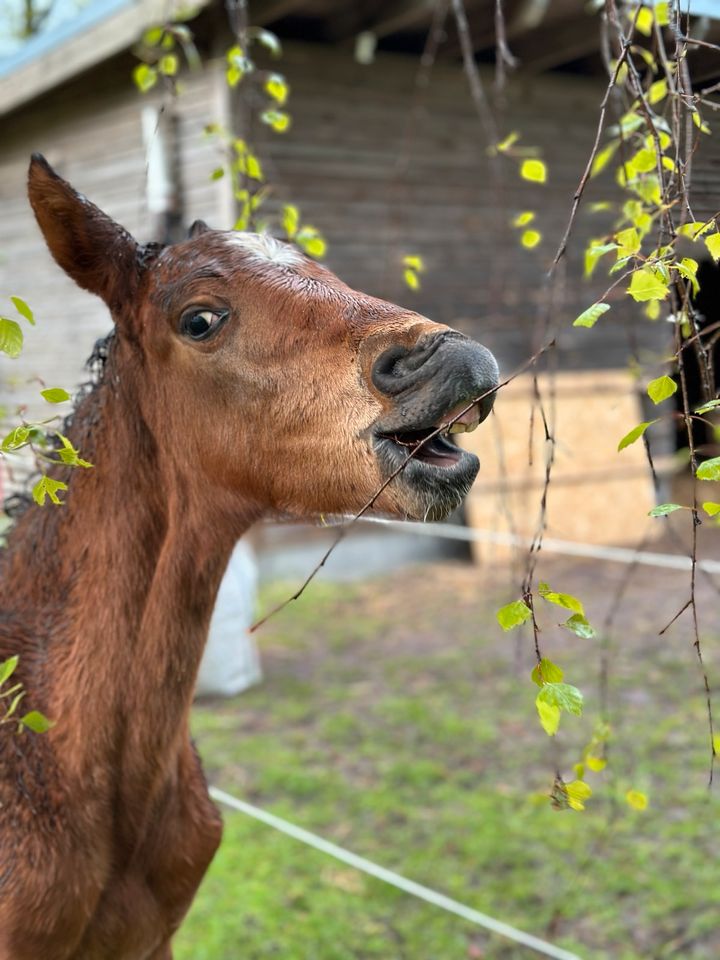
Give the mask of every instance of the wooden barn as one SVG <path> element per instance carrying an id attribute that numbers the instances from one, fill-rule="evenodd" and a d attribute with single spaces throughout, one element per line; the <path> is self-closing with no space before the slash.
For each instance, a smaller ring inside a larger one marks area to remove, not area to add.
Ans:
<path id="1" fill-rule="evenodd" d="M 438 51 L 431 69 L 421 58 L 437 4 L 424 0 L 250 0 L 250 22 L 275 31 L 284 45 L 277 65 L 290 85 L 291 128 L 281 136 L 258 124 L 246 131 L 247 112 L 225 81 L 225 52 L 233 41 L 222 2 L 201 0 L 191 25 L 202 57 L 202 68 L 182 73 L 183 93 L 170 104 L 158 87 L 142 96 L 132 83 L 133 49 L 146 28 L 167 17 L 167 4 L 158 0 L 93 0 L 72 20 L 34 39 L 0 63 L 0 113 L 3 119 L 3 150 L 0 159 L 0 290 L 31 302 L 38 326 L 26 330 L 25 354 L 0 368 L 0 402 L 10 415 L 20 402 L 38 414 L 38 379 L 70 388 L 84 380 L 83 361 L 110 323 L 104 305 L 66 280 L 47 254 L 24 195 L 29 153 L 42 151 L 59 172 L 143 241 L 201 217 L 216 227 L 231 228 L 237 213 L 229 178 L 210 178 L 219 161 L 218 146 L 203 130 L 215 122 L 251 138 L 273 192 L 267 210 L 292 202 L 328 239 L 327 264 L 351 285 L 406 305 L 473 335 L 493 350 L 507 374 L 528 358 L 537 346 L 537 330 L 546 317 L 557 329 L 558 409 L 574 436 L 559 458 L 560 483 L 550 529 L 569 538 L 624 542 L 638 531 L 624 516 L 613 529 L 589 515 L 575 523 L 578 503 L 588 501 L 587 456 L 593 457 L 593 484 L 610 495 L 653 498 L 639 449 L 613 467 L 617 438 L 643 416 L 629 376 L 621 303 L 592 330 L 572 330 L 572 319 L 604 290 L 603 280 L 582 280 L 582 252 L 587 239 L 608 230 L 607 214 L 581 211 L 562 273 L 563 296 L 548 307 L 546 274 L 569 216 L 570 202 L 592 146 L 606 80 L 599 55 L 599 18 L 576 0 L 505 0 L 507 41 L 518 63 L 501 95 L 494 95 L 495 0 L 466 0 L 469 32 L 487 96 L 494 101 L 497 137 L 519 130 L 522 144 L 538 149 L 550 172 L 544 186 L 521 180 L 516 159 L 488 155 L 490 129 L 479 117 L 462 63 L 462 39 L 450 15 L 437 35 Z M 508 390 L 507 414 L 478 436 L 485 465 L 476 524 L 498 525 L 500 490 L 521 517 L 539 477 L 527 466 L 527 382 Z M 711 198 L 720 173 L 717 156 L 697 162 L 703 214 L 715 212 Z M 542 239 L 534 249 L 523 249 L 511 220 L 522 210 L 534 210 Z M 646 361 L 660 360 L 667 345 L 664 330 L 649 326 L 640 343 Z M 403 256 L 420 254 L 426 267 L 419 290 L 410 290 L 403 281 Z M 706 37 L 719 32 L 709 0 L 692 0 Z M 597 199 L 612 189 L 608 179 L 590 187 Z M 166 178 L 149 178 L 146 171 L 159 162 Z M 700 73 L 712 74 L 710 58 L 699 62 Z M 165 159 L 157 159 L 158 128 Z M 497 455 L 504 434 L 505 459 Z"/>

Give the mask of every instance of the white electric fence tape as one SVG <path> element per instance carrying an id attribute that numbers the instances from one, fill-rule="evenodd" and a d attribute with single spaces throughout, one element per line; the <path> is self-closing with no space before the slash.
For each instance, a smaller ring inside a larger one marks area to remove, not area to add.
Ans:
<path id="1" fill-rule="evenodd" d="M 247 815 L 295 839 L 350 866 L 444 910 L 544 955 L 559 960 L 582 960 L 579 956 L 491 917 L 401 875 L 374 863 L 285 820 L 273 814 L 237 798 L 216 787 L 210 787 L 210 795 L 218 802 Z"/>
<path id="2" fill-rule="evenodd" d="M 543 553 L 552 553 L 631 564 L 637 564 L 681 570 L 690 570 L 692 565 L 691 558 L 680 554 L 670 554 L 636 550 L 631 548 L 603 546 L 545 537 L 542 542 Z M 457 525 L 441 523 L 422 523 L 388 520 L 377 518 L 362 518 L 361 522 L 388 526 L 401 532 L 473 542 L 484 542 L 526 549 L 532 545 L 531 538 L 503 532 L 468 528 Z M 720 561 L 699 559 L 696 567 L 710 574 L 720 574 Z"/>

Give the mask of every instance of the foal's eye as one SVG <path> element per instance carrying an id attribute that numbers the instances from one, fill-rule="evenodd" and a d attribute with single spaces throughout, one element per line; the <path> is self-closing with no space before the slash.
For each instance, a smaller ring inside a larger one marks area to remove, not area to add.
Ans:
<path id="1" fill-rule="evenodd" d="M 181 319 L 180 329 L 182 333 L 194 340 L 202 340 L 207 338 L 215 332 L 228 316 L 228 311 L 202 310 L 193 309 L 186 312 Z"/>

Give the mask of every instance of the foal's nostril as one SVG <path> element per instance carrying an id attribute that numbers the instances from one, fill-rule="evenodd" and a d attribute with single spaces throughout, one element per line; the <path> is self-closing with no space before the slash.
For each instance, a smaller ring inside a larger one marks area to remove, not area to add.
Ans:
<path id="1" fill-rule="evenodd" d="M 437 385 L 436 376 L 464 387 L 460 392 L 470 396 L 476 396 L 496 386 L 498 377 L 497 363 L 491 353 L 481 345 L 454 331 L 450 331 L 421 338 L 413 347 L 395 346 L 384 351 L 374 362 L 370 376 L 375 387 L 386 396 L 395 397 L 413 392 L 428 386 L 433 382 L 433 390 Z M 492 397 L 488 397 L 483 404 L 489 414 L 492 405 Z"/>

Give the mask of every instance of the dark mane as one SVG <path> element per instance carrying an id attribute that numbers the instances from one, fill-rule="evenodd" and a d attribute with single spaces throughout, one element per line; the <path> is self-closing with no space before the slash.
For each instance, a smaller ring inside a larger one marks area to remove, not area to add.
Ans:
<path id="1" fill-rule="evenodd" d="M 66 435 L 77 425 L 77 415 L 82 411 L 83 417 L 93 404 L 90 398 L 104 383 L 106 367 L 115 341 L 115 329 L 97 340 L 84 366 L 89 374 L 89 379 L 83 382 L 78 388 L 72 410 L 63 420 L 61 432 Z M 10 495 L 3 502 L 2 511 L 10 520 L 15 521 L 22 517 L 33 503 L 31 491 L 39 476 L 36 471 L 27 476 L 24 490 Z M 59 441 L 55 446 L 60 446 Z"/>

